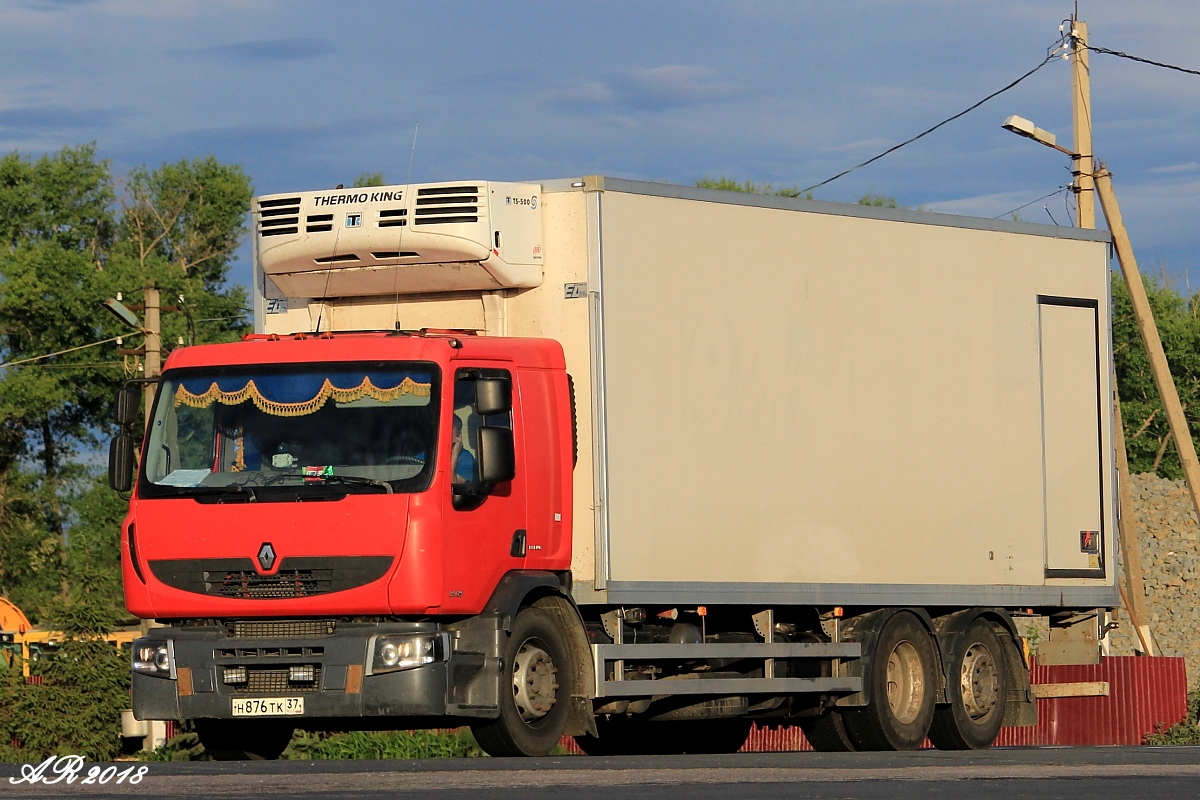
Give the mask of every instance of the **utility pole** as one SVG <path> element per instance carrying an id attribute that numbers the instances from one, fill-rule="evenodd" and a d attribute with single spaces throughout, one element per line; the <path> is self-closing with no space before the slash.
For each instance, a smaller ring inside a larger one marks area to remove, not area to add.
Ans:
<path id="1" fill-rule="evenodd" d="M 1080 228 L 1094 229 L 1096 184 L 1093 145 L 1087 22 L 1079 21 L 1077 13 L 1072 16 L 1069 35 L 1072 43 L 1070 59 L 1072 79 L 1072 113 L 1074 138 L 1073 175 L 1073 190 L 1076 196 L 1077 222 Z M 1119 515 L 1118 528 L 1124 560 L 1125 589 L 1122 593 L 1138 640 L 1144 653 L 1150 656 L 1158 655 L 1150 629 L 1131 488 L 1131 484 L 1119 397 L 1114 375 L 1113 395 L 1115 430 L 1115 446 L 1117 458 Z M 1132 289 L 1132 282 L 1122 260 L 1123 272 Z M 1153 319 L 1149 317 L 1155 340 L 1158 334 Z M 1142 287 L 1140 275 L 1135 278 L 1139 291 Z M 1131 262 L 1133 251 L 1127 247 Z"/>
<path id="2" fill-rule="evenodd" d="M 144 290 L 144 322 L 145 378 L 156 378 L 161 374 L 162 352 L 159 290 L 151 283 L 147 283 Z M 148 382 L 143 386 L 144 400 L 144 415 L 147 428 L 149 427 L 156 384 Z"/>
<path id="3" fill-rule="evenodd" d="M 1095 185 L 1093 177 L 1094 167 L 1091 114 L 1089 54 L 1087 48 L 1087 24 L 1072 16 L 1070 36 L 1072 43 L 1070 59 L 1072 78 L 1072 107 L 1075 161 L 1073 168 L 1074 191 L 1076 195 L 1078 227 L 1095 229 Z"/>

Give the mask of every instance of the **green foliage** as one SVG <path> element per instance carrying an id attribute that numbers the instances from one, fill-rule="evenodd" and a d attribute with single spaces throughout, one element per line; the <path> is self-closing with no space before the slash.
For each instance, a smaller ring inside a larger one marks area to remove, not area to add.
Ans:
<path id="1" fill-rule="evenodd" d="M 381 186 L 385 185 L 384 173 L 380 172 L 372 172 L 358 175 L 354 180 L 353 185 L 354 188 L 361 188 Z"/>
<path id="2" fill-rule="evenodd" d="M 1115 276 L 1112 283 L 1114 361 L 1131 472 L 1154 472 L 1163 477 L 1181 479 L 1182 473 L 1147 356 L 1132 310 L 1126 285 L 1120 276 Z M 1166 355 L 1193 437 L 1200 428 L 1200 294 L 1185 298 L 1165 283 L 1146 278 L 1144 283 Z"/>
<path id="3" fill-rule="evenodd" d="M 18 664 L 0 675 L 0 761 L 39 762 L 50 755 L 78 754 L 97 761 L 110 760 L 120 752 L 120 711 L 129 705 L 130 670 L 128 649 L 119 651 L 110 643 L 93 638 L 71 638 L 32 665 L 32 673 L 42 677 L 44 684 L 26 684 Z"/>
<path id="4" fill-rule="evenodd" d="M 485 755 L 466 727 L 455 731 L 432 731 L 354 732 L 330 734 L 297 732 L 282 758 L 300 760 L 382 759 L 414 759 L 480 757 Z"/>
<path id="5" fill-rule="evenodd" d="M 223 164 L 210 157 L 164 165 L 153 171 L 140 167 L 132 170 L 127 181 L 121 221 L 121 240 L 133 247 L 141 264 L 145 264 L 153 254 L 159 256 L 186 275 L 201 278 L 205 289 L 218 289 L 224 281 L 233 252 L 246 230 L 245 221 L 251 193 L 249 181 L 239 166 Z"/>
<path id="6" fill-rule="evenodd" d="M 95 156 L 95 144 L 65 148 L 57 153 L 43 156 L 36 161 L 24 159 L 16 151 L 0 158 L 0 241 L 10 252 L 20 246 L 38 242 L 49 242 L 63 249 L 93 254 L 101 252 L 111 242 L 114 220 L 111 207 L 113 194 L 106 161 L 98 161 Z"/>
<path id="7" fill-rule="evenodd" d="M 281 758 L 295 760 L 365 760 L 388 759 L 396 760 L 442 758 L 484 757 L 485 753 L 478 747 L 468 728 L 447 731 L 433 730 L 372 732 L 364 731 L 333 733 L 298 731 Z M 198 736 L 187 728 L 155 751 L 139 754 L 142 761 L 194 761 L 208 759 Z"/>
<path id="8" fill-rule="evenodd" d="M 1188 712 L 1184 719 L 1173 726 L 1164 729 L 1160 727 L 1144 737 L 1143 744 L 1156 746 L 1175 745 L 1200 745 L 1200 689 L 1191 689 L 1188 694 Z"/>
<path id="9" fill-rule="evenodd" d="M 807 199 L 810 200 L 814 197 L 810 191 L 802 196 L 798 186 L 777 188 L 770 183 L 758 183 L 748 179 L 742 182 L 726 177 L 714 178 L 704 177 L 695 181 L 695 187 L 702 188 L 765 195 Z"/>
<path id="10" fill-rule="evenodd" d="M 184 730 L 153 751 L 142 751 L 138 753 L 139 760 L 153 762 L 188 761 L 206 760 L 207 756 L 196 732 L 192 730 Z"/>
<path id="11" fill-rule="evenodd" d="M 33 623 L 37 623 L 40 617 L 58 601 L 66 574 L 61 537 L 43 524 L 46 489 L 35 475 L 11 469 L 0 473 L 0 596 L 5 596 L 23 610 Z"/>
<path id="12" fill-rule="evenodd" d="M 0 157 L 0 363 L 19 362 L 0 368 L 0 594 L 17 603 L 34 622 L 65 632 L 70 639 L 38 666 L 46 685 L 25 685 L 18 671 L 8 670 L 0 687 L 0 755 L 28 760 L 54 752 L 83 754 L 95 759 L 111 758 L 119 750 L 119 710 L 128 706 L 129 660 L 110 645 L 88 637 L 110 630 L 124 616 L 119 569 L 120 525 L 125 505 L 97 474 L 96 453 L 111 433 L 111 405 L 116 388 L 136 369 L 117 355 L 115 343 L 79 348 L 121 335 L 129 348 L 141 345 L 140 334 L 127 329 L 99 306 L 120 291 L 136 304 L 147 284 L 161 288 L 163 304 L 181 307 L 162 314 L 164 345 L 234 340 L 247 328 L 244 289 L 226 286 L 226 275 L 245 227 L 251 189 L 243 170 L 208 157 L 132 171 L 119 197 L 107 163 L 88 144 L 32 159 L 13 153 Z"/>
<path id="13" fill-rule="evenodd" d="M 858 205 L 896 209 L 901 207 L 894 197 L 874 193 L 870 193 L 861 197 L 857 202 Z"/>
<path id="14" fill-rule="evenodd" d="M 107 162 L 96 159 L 94 146 L 67 148 L 32 161 L 15 153 L 0 158 L 0 358 L 3 363 L 55 353 L 59 355 L 0 369 L 0 594 L 18 603 L 36 622 L 52 616 L 71 630 L 94 631 L 109 626 L 120 615 L 117 545 L 120 501 L 94 480 L 95 466 L 86 460 L 108 437 L 113 392 L 128 375 L 112 344 L 86 349 L 73 348 L 121 335 L 129 337 L 126 347 L 140 345 L 140 338 L 99 307 L 102 300 L 123 291 L 133 303 L 148 282 L 161 287 L 164 305 L 181 305 L 181 312 L 163 312 L 163 340 L 168 348 L 179 338 L 189 343 L 233 340 L 246 329 L 245 290 L 224 285 L 234 248 L 244 233 L 250 183 L 239 167 L 224 165 L 210 157 L 132 171 L 119 205 Z"/>

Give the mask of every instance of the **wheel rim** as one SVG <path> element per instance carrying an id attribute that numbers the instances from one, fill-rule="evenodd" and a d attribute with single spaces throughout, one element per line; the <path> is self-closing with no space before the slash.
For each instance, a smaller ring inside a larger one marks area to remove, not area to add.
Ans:
<path id="1" fill-rule="evenodd" d="M 514 699 L 519 714 L 525 722 L 533 722 L 547 715 L 555 704 L 558 685 L 556 678 L 556 668 L 550 655 L 539 640 L 531 639 L 522 644 L 514 658 L 512 678 Z"/>
<path id="2" fill-rule="evenodd" d="M 895 646 L 888 657 L 886 671 L 886 691 L 889 708 L 894 718 L 901 724 L 910 724 L 916 720 L 921 712 L 926 688 L 920 655 L 915 646 L 910 641 L 902 641 Z"/>
<path id="3" fill-rule="evenodd" d="M 996 663 L 989 649 L 981 643 L 975 642 L 967 651 L 963 659 L 960 678 L 962 699 L 964 708 L 971 719 L 977 721 L 989 715 L 999 702 L 999 677 Z"/>

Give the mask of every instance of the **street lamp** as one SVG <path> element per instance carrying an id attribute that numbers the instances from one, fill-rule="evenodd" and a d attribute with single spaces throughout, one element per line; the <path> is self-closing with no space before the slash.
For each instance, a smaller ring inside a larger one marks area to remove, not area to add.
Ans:
<path id="1" fill-rule="evenodd" d="M 121 321 L 130 327 L 138 331 L 144 331 L 143 326 L 134 313 L 121 302 L 118 295 L 118 299 L 107 299 L 100 304 Z"/>
<path id="2" fill-rule="evenodd" d="M 1002 124 L 1003 128 L 1020 136 L 1031 139 L 1068 155 L 1078 161 L 1080 155 L 1058 145 L 1054 134 L 1038 127 L 1031 121 L 1017 115 L 1009 115 Z"/>

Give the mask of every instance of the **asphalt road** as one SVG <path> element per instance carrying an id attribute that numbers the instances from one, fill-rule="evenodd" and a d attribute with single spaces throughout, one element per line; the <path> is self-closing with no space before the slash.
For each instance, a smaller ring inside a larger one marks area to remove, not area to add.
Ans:
<path id="1" fill-rule="evenodd" d="M 856 754 L 783 753 L 716 756 L 590 758 L 570 756 L 538 759 L 483 759 L 396 761 L 214 763 L 208 762 L 147 764 L 148 770 L 139 785 L 11 784 L 8 778 L 21 775 L 21 765 L 0 764 L 0 797 L 108 797 L 219 798 L 223 800 L 269 796 L 326 800 L 330 798 L 456 800 L 561 800 L 724 800 L 806 800 L 810 798 L 885 798 L 889 800 L 1065 798 L 1148 800 L 1155 798 L 1200 798 L 1200 747 L 1171 748 L 1039 748 L 992 750 L 979 753 L 940 752 Z"/>

